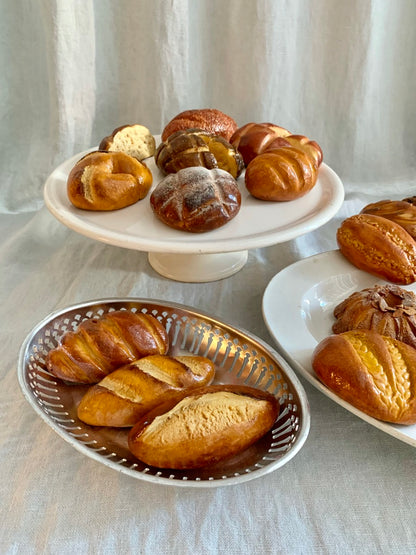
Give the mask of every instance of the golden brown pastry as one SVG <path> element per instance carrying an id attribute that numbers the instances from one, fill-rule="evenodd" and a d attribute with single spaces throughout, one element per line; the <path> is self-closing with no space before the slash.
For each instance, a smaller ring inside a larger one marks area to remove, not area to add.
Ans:
<path id="1" fill-rule="evenodd" d="M 140 161 L 155 155 L 156 147 L 155 139 L 147 127 L 137 124 L 131 125 L 124 125 L 117 128 L 108 136 L 103 138 L 99 146 L 99 150 L 106 151 L 124 152 Z"/>
<path id="2" fill-rule="evenodd" d="M 406 201 L 381 200 L 375 203 L 372 203 L 364 207 L 361 211 L 362 214 L 371 214 L 389 219 L 400 225 L 415 239 L 416 237 L 416 206 Z"/>
<path id="3" fill-rule="evenodd" d="M 355 292 L 335 307 L 334 314 L 336 321 L 333 325 L 332 330 L 336 334 L 355 329 L 369 329 L 401 341 L 416 348 L 416 294 L 393 284 L 386 285 L 378 285 Z"/>
<path id="4" fill-rule="evenodd" d="M 140 460 L 147 464 L 161 468 L 190 469 L 206 466 L 237 454 L 250 446 L 270 430 L 279 414 L 279 404 L 273 395 L 250 387 L 228 386 L 218 385 L 199 389 L 169 402 L 149 413 L 133 427 L 129 434 L 128 442 L 131 452 Z"/>
<path id="5" fill-rule="evenodd" d="M 237 128 L 237 124 L 233 118 L 217 109 L 192 109 L 177 114 L 164 128 L 161 135 L 162 141 L 166 141 L 167 138 L 176 131 L 194 128 L 198 128 L 222 137 L 228 141 Z"/>
<path id="6" fill-rule="evenodd" d="M 210 169 L 219 168 L 228 172 L 236 179 L 241 173 L 244 168 L 244 163 L 241 154 L 229 143 L 222 136 L 216 136 L 200 129 L 191 129 L 176 132 L 169 136 L 167 140 L 159 145 L 155 157 L 155 161 L 158 167 L 165 173 L 174 173 L 187 167 L 201 166 Z"/>
<path id="7" fill-rule="evenodd" d="M 294 200 L 303 196 L 311 190 L 316 185 L 318 174 L 318 169 L 313 158 L 300 148 L 289 146 L 285 146 L 257 156 L 247 166 L 245 174 L 245 184 L 251 195 L 261 200 L 272 201 L 287 201 Z"/>
<path id="8" fill-rule="evenodd" d="M 102 426 L 125 427 L 132 426 L 147 412 L 181 391 L 191 391 L 197 387 L 208 385 L 213 379 L 215 372 L 214 364 L 208 358 L 197 356 L 180 356 L 172 357 L 165 355 L 152 355 L 140 359 L 109 374 L 96 385 L 92 386 L 83 397 L 78 407 L 78 417 L 88 425 Z"/>
<path id="9" fill-rule="evenodd" d="M 133 204 L 142 199 L 147 195 L 152 183 L 152 174 L 145 164 L 122 152 L 106 152 L 96 151 L 86 155 L 74 165 L 67 179 L 67 193 L 70 201 L 75 207 L 86 210 L 99 211 L 117 210 Z"/>
<path id="10" fill-rule="evenodd" d="M 100 318 L 92 318 L 83 321 L 75 331 L 65 333 L 60 344 L 49 352 L 46 358 L 46 368 L 57 377 L 68 382 L 92 384 L 97 383 L 114 370 L 133 361 L 152 354 L 166 354 L 169 346 L 168 334 L 162 324 L 152 315 L 124 310 L 120 310 L 107 313 Z"/>
<path id="11" fill-rule="evenodd" d="M 360 269 L 386 280 L 400 285 L 413 283 L 416 279 L 416 243 L 410 235 L 398 224 L 383 217 L 367 214 L 359 214 L 350 217 L 343 221 L 337 231 L 337 240 L 341 253 L 353 264 Z"/>
<path id="12" fill-rule="evenodd" d="M 219 169 L 209 170 L 203 167 L 191 167 L 183 169 L 176 173 L 167 175 L 156 187 L 151 194 L 150 201 L 154 214 L 165 224 L 175 229 L 196 233 L 206 232 L 223 226 L 236 216 L 240 209 L 241 203 L 241 197 L 236 180 L 227 172 Z"/>
<path id="13" fill-rule="evenodd" d="M 337 335 L 331 335 L 320 342 L 314 351 L 312 361 L 313 369 L 321 381 L 341 398 L 370 416 L 388 422 L 407 425 L 416 423 L 416 349 L 404 343 L 368 330 L 354 330 Z"/>
<path id="14" fill-rule="evenodd" d="M 266 151 L 269 146 L 276 138 L 290 136 L 290 132 L 286 129 L 271 123 L 248 123 L 236 130 L 230 140 L 231 144 L 242 154 L 246 167 L 256 156 Z"/>
<path id="15" fill-rule="evenodd" d="M 302 150 L 312 158 L 313 158 L 318 169 L 323 160 L 323 153 L 321 148 L 316 141 L 311 141 L 308 137 L 301 135 L 287 135 L 289 136 L 279 137 L 273 140 L 266 148 L 265 152 L 268 152 L 280 147 L 285 146 L 293 146 L 298 148 Z"/>

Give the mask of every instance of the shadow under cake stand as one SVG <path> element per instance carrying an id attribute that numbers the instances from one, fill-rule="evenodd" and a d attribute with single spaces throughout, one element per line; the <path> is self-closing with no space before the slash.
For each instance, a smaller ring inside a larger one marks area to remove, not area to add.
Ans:
<path id="1" fill-rule="evenodd" d="M 77 209 L 68 200 L 66 186 L 67 177 L 73 166 L 87 152 L 83 152 L 72 157 L 57 167 L 46 180 L 44 188 L 45 204 L 54 217 L 69 228 L 87 237 L 115 246 L 147 252 L 149 262 L 155 271 L 167 278 L 183 282 L 209 282 L 232 276 L 246 264 L 249 249 L 265 247 L 288 241 L 318 228 L 328 222 L 338 211 L 344 201 L 344 190 L 341 180 L 329 166 L 324 163 L 320 167 L 317 185 L 303 197 L 289 202 L 266 202 L 255 199 L 247 191 L 244 184 L 244 173 L 238 180 L 242 198 L 241 211 L 233 220 L 217 230 L 195 234 L 172 229 L 155 218 L 149 203 L 150 191 L 146 198 L 127 208 L 110 212 L 94 212 Z M 153 157 L 144 161 L 153 174 L 152 190 L 164 177 L 155 164 Z"/>

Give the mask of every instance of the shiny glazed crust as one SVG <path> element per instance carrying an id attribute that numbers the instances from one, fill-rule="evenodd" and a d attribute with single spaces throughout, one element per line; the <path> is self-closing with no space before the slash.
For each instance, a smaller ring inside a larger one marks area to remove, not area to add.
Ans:
<path id="1" fill-rule="evenodd" d="M 228 141 L 236 130 L 237 126 L 235 120 L 231 117 L 217 109 L 194 109 L 182 112 L 175 116 L 165 127 L 162 132 L 161 139 L 164 141 L 175 132 L 181 130 L 195 128 L 199 128 L 224 138 Z"/>
<path id="2" fill-rule="evenodd" d="M 416 206 L 406 201 L 381 200 L 375 203 L 372 203 L 364 207 L 361 211 L 362 214 L 370 214 L 386 218 L 400 225 L 415 239 L 416 237 Z"/>
<path id="3" fill-rule="evenodd" d="M 120 209 L 135 203 L 146 196 L 152 184 L 152 174 L 145 164 L 122 152 L 108 152 L 96 151 L 86 155 L 76 163 L 69 174 L 67 181 L 67 192 L 70 202 L 77 208 L 94 211 L 106 211 Z"/>
<path id="4" fill-rule="evenodd" d="M 96 385 L 92 386 L 83 397 L 78 407 L 78 417 L 88 425 L 122 427 L 133 426 L 144 414 L 180 391 L 188 391 L 211 383 L 215 373 L 215 366 L 208 358 L 197 356 L 182 356 L 172 357 L 165 355 L 152 355 L 140 359 L 109 374 Z"/>
<path id="5" fill-rule="evenodd" d="M 279 405 L 277 399 L 270 394 L 250 387 L 217 385 L 198 389 L 186 395 L 181 395 L 151 412 L 138 422 L 130 432 L 128 440 L 131 452 L 140 460 L 147 464 L 162 468 L 187 469 L 203 467 L 237 454 L 253 444 L 271 429 L 279 413 Z"/>
<path id="6" fill-rule="evenodd" d="M 386 280 L 400 285 L 413 283 L 416 279 L 416 243 L 410 235 L 398 224 L 383 217 L 367 214 L 357 214 L 343 221 L 337 231 L 337 240 L 341 253 L 355 266 L 369 273 Z"/>
<path id="7" fill-rule="evenodd" d="M 268 152 L 280 147 L 285 146 L 293 146 L 298 148 L 302 150 L 313 159 L 318 169 L 323 160 L 323 153 L 321 148 L 316 141 L 311 141 L 308 137 L 301 135 L 287 135 L 289 136 L 279 137 L 271 142 L 266 149 L 265 152 Z"/>
<path id="8" fill-rule="evenodd" d="M 286 146 L 259 155 L 251 161 L 246 169 L 245 178 L 246 187 L 252 196 L 261 200 L 272 201 L 290 201 L 301 197 L 310 191 L 316 184 L 318 173 L 317 167 L 311 157 L 298 147 Z"/>
<path id="9" fill-rule="evenodd" d="M 100 318 L 94 318 L 83 321 L 74 332 L 67 332 L 63 337 L 60 344 L 49 352 L 46 358 L 46 365 L 48 370 L 57 377 L 68 382 L 94 384 L 103 379 L 106 375 L 120 367 L 142 357 L 154 354 L 167 354 L 169 343 L 167 332 L 160 322 L 150 314 L 136 313 L 128 311 L 113 311 Z"/>
<path id="10" fill-rule="evenodd" d="M 354 330 L 337 335 L 329 336 L 319 343 L 313 354 L 312 365 L 315 372 L 321 381 L 341 398 L 370 416 L 384 421 L 406 425 L 416 423 L 416 350 L 404 343 L 368 330 Z"/>
<path id="11" fill-rule="evenodd" d="M 118 127 L 108 136 L 102 139 L 99 146 L 99 150 L 106 151 L 124 152 L 140 161 L 155 155 L 156 146 L 155 139 L 147 127 L 137 124 L 125 125 Z"/>
<path id="12" fill-rule="evenodd" d="M 290 135 L 290 132 L 286 129 L 271 123 L 248 123 L 236 130 L 230 140 L 231 144 L 242 154 L 246 167 L 256 156 L 265 152 L 273 141 L 278 138 Z"/>
<path id="13" fill-rule="evenodd" d="M 236 180 L 228 173 L 219 169 L 208 170 L 202 167 L 189 167 L 181 170 L 164 178 L 153 191 L 150 198 L 150 203 L 155 215 L 165 224 L 176 229 L 196 233 L 209 231 L 220 227 L 224 225 L 236 216 L 240 209 L 241 203 L 241 197 Z"/>

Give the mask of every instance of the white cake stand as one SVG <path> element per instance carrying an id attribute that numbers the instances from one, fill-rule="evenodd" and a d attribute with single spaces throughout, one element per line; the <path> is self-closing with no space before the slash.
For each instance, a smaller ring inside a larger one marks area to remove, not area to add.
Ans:
<path id="1" fill-rule="evenodd" d="M 66 186 L 67 177 L 74 164 L 87 152 L 83 152 L 72 157 L 56 168 L 48 178 L 44 187 L 44 200 L 49 211 L 62 223 L 71 229 L 90 238 L 120 247 L 147 252 L 150 264 L 158 273 L 170 279 L 183 282 L 209 282 L 228 277 L 239 271 L 246 263 L 249 249 L 269 246 L 290 240 L 316 229 L 331 219 L 338 211 L 344 201 L 344 190 L 341 180 L 329 166 L 322 164 L 317 183 L 313 189 L 303 197 L 294 201 L 278 203 L 261 201 L 253 198 L 246 190 L 243 175 L 239 179 L 242 202 L 240 211 L 234 219 L 221 228 L 206 233 L 196 234 L 171 229 L 155 217 L 149 203 L 150 192 L 145 199 L 129 207 L 111 212 L 93 212 L 77 209 L 68 200 Z M 153 189 L 164 176 L 155 165 L 153 157 L 145 160 L 153 175 Z"/>

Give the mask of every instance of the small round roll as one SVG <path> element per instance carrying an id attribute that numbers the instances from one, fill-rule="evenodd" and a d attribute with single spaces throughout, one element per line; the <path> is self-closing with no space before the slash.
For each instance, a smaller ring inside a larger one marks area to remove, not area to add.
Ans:
<path id="1" fill-rule="evenodd" d="M 147 195 L 152 183 L 152 175 L 147 166 L 134 158 L 122 152 L 108 152 L 96 151 L 86 155 L 75 164 L 67 179 L 67 192 L 70 202 L 77 208 L 94 211 L 107 211 L 120 209 L 133 204 L 142 199 Z"/>
<path id="2" fill-rule="evenodd" d="M 139 124 L 132 125 L 124 125 L 117 128 L 108 136 L 102 139 L 99 146 L 99 150 L 118 152 L 123 152 L 135 158 L 140 161 L 155 155 L 156 146 L 155 139 L 147 127 Z"/>
<path id="3" fill-rule="evenodd" d="M 162 141 L 166 141 L 166 139 L 176 131 L 194 128 L 198 128 L 222 137 L 228 141 L 237 129 L 237 125 L 234 119 L 223 112 L 216 109 L 204 108 L 206 109 L 193 109 L 182 112 L 175 116 L 165 127 L 162 132 Z"/>

